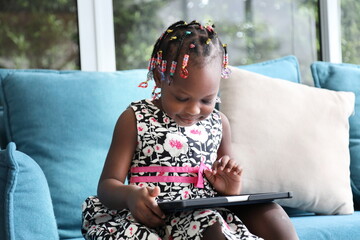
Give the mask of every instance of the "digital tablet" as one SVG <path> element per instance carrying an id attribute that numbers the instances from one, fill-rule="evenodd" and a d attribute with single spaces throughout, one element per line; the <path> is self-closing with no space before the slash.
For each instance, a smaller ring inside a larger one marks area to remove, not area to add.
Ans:
<path id="1" fill-rule="evenodd" d="M 234 205 L 255 204 L 259 203 L 270 202 L 276 199 L 281 199 L 292 198 L 292 192 L 266 192 L 268 193 L 263 193 L 245 194 L 233 196 L 222 196 L 206 198 L 201 198 L 185 200 L 178 200 L 170 201 L 162 200 L 158 201 L 158 206 L 162 209 L 164 213 L 179 211 L 185 211 L 189 210 L 202 208 L 223 207 Z"/>

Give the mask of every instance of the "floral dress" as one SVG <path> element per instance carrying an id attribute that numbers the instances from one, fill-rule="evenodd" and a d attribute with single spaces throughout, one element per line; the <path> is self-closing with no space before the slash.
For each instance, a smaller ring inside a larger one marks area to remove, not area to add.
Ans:
<path id="1" fill-rule="evenodd" d="M 139 186 L 160 187 L 160 193 L 157 200 L 170 200 L 191 199 L 203 197 L 214 197 L 216 193 L 211 185 L 203 175 L 204 169 L 210 168 L 217 157 L 217 151 L 222 138 L 222 126 L 220 116 L 217 110 L 213 111 L 209 117 L 189 127 L 182 127 L 169 117 L 149 100 L 141 100 L 130 105 L 134 112 L 137 120 L 137 146 L 128 175 L 129 184 L 134 184 Z M 201 239 L 205 229 L 217 222 L 221 225 L 222 230 L 227 239 L 260 239 L 250 233 L 238 217 L 228 210 L 224 208 L 202 209 L 168 214 L 165 220 L 166 225 L 155 229 L 149 228 L 135 221 L 130 211 L 126 209 L 122 210 L 107 209 L 95 195 L 86 199 L 82 206 L 83 216 L 82 234 L 87 239 Z"/>

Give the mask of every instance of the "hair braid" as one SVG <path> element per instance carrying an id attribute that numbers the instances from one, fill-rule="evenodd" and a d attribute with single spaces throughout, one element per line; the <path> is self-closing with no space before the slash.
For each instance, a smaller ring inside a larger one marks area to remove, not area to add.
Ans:
<path id="1" fill-rule="evenodd" d="M 147 81 L 153 79 L 153 72 L 157 65 L 160 67 L 162 74 L 162 79 L 167 79 L 170 83 L 175 72 L 178 67 L 182 68 L 180 74 L 181 78 L 186 78 L 188 74 L 186 67 L 190 57 L 191 59 L 191 63 L 198 65 L 201 67 L 213 60 L 214 58 L 218 57 L 223 59 L 223 67 L 227 68 L 227 57 L 225 45 L 223 46 L 214 29 L 214 25 L 203 26 L 199 22 L 195 21 L 190 22 L 189 24 L 184 21 L 178 21 L 169 26 L 156 42 L 153 49 L 149 63 L 149 67 L 148 68 L 149 72 Z M 181 61 L 180 55 L 183 55 L 182 66 L 179 66 L 178 62 Z"/>

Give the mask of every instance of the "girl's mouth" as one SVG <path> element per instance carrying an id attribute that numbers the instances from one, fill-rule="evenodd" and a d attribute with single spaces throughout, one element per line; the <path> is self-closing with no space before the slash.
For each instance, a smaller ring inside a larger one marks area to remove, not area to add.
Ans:
<path id="1" fill-rule="evenodd" d="M 179 118 L 180 122 L 187 126 L 190 126 L 194 124 L 199 121 L 199 118 L 190 118 L 179 116 L 178 115 L 178 120 Z"/>

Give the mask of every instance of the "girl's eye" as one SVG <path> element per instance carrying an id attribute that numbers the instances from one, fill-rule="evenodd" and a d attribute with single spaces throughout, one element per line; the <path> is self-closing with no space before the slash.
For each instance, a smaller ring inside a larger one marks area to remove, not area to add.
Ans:
<path id="1" fill-rule="evenodd" d="M 189 99 L 187 98 L 175 97 L 177 98 L 175 99 L 181 102 L 185 102 Z"/>
<path id="2" fill-rule="evenodd" d="M 212 104 L 213 100 L 212 99 L 208 100 L 209 99 L 206 99 L 202 100 L 202 102 L 203 104 L 208 105 Z"/>

